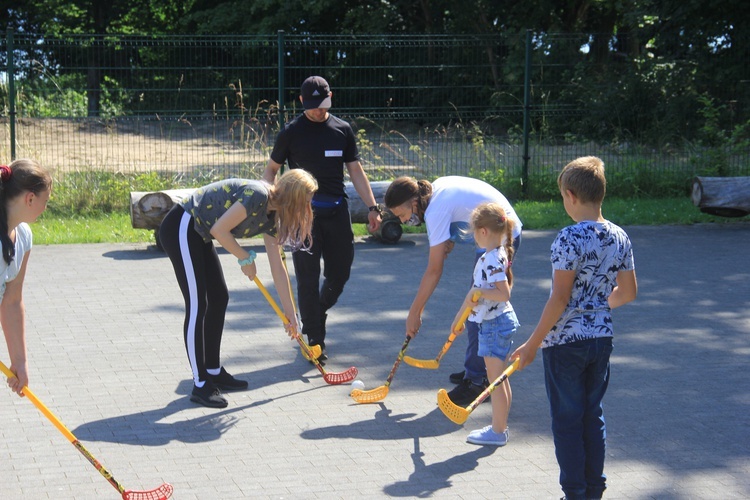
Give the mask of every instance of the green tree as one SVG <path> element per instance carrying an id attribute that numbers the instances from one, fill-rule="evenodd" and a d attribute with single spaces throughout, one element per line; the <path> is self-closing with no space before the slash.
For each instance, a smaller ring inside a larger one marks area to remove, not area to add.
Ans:
<path id="1" fill-rule="evenodd" d="M 103 80 L 106 76 L 102 68 L 107 50 L 107 42 L 103 35 L 120 34 L 144 34 L 153 35 L 173 32 L 179 19 L 192 8 L 193 0 L 28 0 L 3 10 L 6 23 L 10 29 L 20 30 L 31 33 L 38 33 L 42 36 L 97 35 L 90 40 L 91 49 L 86 51 L 88 72 L 86 80 L 88 116 L 98 116 L 100 112 Z M 45 59 L 53 63 L 58 55 L 52 52 L 45 55 Z"/>
<path id="2" fill-rule="evenodd" d="M 710 96 L 721 113 L 718 123 L 729 128 L 743 125 L 750 115 L 750 88 L 747 61 L 750 54 L 750 38 L 745 27 L 750 23 L 750 2 L 690 0 L 537 0 L 533 2 L 510 2 L 497 0 L 359 0 L 86 0 L 2 0 L 1 20 L 13 30 L 49 35 L 96 34 L 95 50 L 81 51 L 86 56 L 89 115 L 96 116 L 100 109 L 100 88 L 104 77 L 101 61 L 110 55 L 107 34 L 157 35 L 162 34 L 272 34 L 280 30 L 293 34 L 500 34 L 508 40 L 520 40 L 527 29 L 534 31 L 536 104 L 564 105 L 591 111 L 586 118 L 573 120 L 563 117 L 536 123 L 536 127 L 603 137 L 671 137 L 698 134 L 705 123 L 699 96 Z M 523 43 L 487 43 L 483 49 L 490 64 L 494 89 L 521 81 L 524 52 Z M 371 59 L 408 67 L 410 54 L 394 56 L 395 51 L 372 49 Z M 445 54 L 428 46 L 427 57 L 436 62 Z M 54 47 L 41 59 L 55 63 L 58 58 Z M 292 55 L 300 59 L 311 56 L 309 49 Z M 511 98 L 496 91 L 492 102 Z M 318 57 L 328 65 L 331 58 Z M 116 57 L 139 57 L 120 53 Z M 403 80 L 402 85 L 419 84 Z"/>

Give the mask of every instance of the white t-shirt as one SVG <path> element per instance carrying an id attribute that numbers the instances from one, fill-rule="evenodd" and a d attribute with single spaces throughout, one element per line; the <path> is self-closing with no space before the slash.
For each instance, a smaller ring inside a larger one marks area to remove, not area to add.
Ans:
<path id="1" fill-rule="evenodd" d="M 498 247 L 485 252 L 476 263 L 473 278 L 473 286 L 482 289 L 493 289 L 498 282 L 507 281 L 507 276 L 506 271 L 508 267 L 508 261 L 506 252 L 504 247 Z M 484 320 L 489 320 L 497 317 L 506 312 L 514 311 L 510 301 L 498 302 L 489 300 L 481 297 L 468 319 L 473 322 L 480 323 Z"/>
<path id="2" fill-rule="evenodd" d="M 473 242 L 472 234 L 467 232 L 471 213 L 478 205 L 484 202 L 495 202 L 502 206 L 507 216 L 514 220 L 515 224 L 513 234 L 514 238 L 521 234 L 522 224 L 513 208 L 506 198 L 496 189 L 486 182 L 468 177 L 456 176 L 447 176 L 436 179 L 432 184 L 433 191 L 427 208 L 425 212 L 425 221 L 430 247 L 435 246 L 448 240 L 469 243 Z"/>
<path id="3" fill-rule="evenodd" d="M 7 283 L 15 279 L 20 271 L 25 255 L 32 247 L 32 233 L 30 228 L 27 223 L 21 223 L 16 228 L 15 255 L 9 266 L 5 261 L 0 254 L 0 301 L 2 301 Z"/>

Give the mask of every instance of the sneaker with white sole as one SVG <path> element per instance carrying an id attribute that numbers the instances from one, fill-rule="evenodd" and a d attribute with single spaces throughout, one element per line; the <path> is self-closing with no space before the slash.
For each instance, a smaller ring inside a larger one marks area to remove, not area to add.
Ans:
<path id="1" fill-rule="evenodd" d="M 507 427 L 503 433 L 497 433 L 492 429 L 492 425 L 485 426 L 487 427 L 470 432 L 467 438 L 467 442 L 474 444 L 481 445 L 502 446 L 506 445 L 509 438 L 509 431 Z"/>
<path id="2" fill-rule="evenodd" d="M 244 390 L 248 388 L 248 382 L 244 380 L 238 379 L 229 374 L 222 366 L 218 375 L 207 375 L 213 384 L 221 390 L 227 392 Z"/>
<path id="3" fill-rule="evenodd" d="M 220 389 L 215 386 L 210 380 L 204 382 L 202 387 L 193 386 L 193 388 L 190 399 L 191 401 L 207 407 L 216 408 L 224 408 L 228 406 L 228 402 L 222 395 Z"/>

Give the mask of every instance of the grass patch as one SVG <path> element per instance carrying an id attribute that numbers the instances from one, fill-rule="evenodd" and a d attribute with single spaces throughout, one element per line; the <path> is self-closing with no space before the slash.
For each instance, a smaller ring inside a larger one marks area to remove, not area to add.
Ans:
<path id="1" fill-rule="evenodd" d="M 734 218 L 725 218 L 702 213 L 686 196 L 676 198 L 634 199 L 605 198 L 602 211 L 605 218 L 621 226 L 636 225 L 657 225 L 674 224 L 681 225 L 701 223 L 730 223 L 738 221 L 749 221 L 750 217 Z M 524 224 L 524 229 L 558 229 L 571 224 L 572 220 L 565 212 L 562 201 L 555 200 L 546 202 L 532 201 L 523 201 L 516 203 L 514 207 Z"/>
<path id="2" fill-rule="evenodd" d="M 117 212 L 106 214 L 71 215 L 59 214 L 54 214 L 48 211 L 44 213 L 32 227 L 34 238 L 34 244 L 55 244 L 148 242 L 155 243 L 153 231 L 132 228 L 130 217 L 129 213 Z"/>
<path id="3" fill-rule="evenodd" d="M 106 214 L 68 215 L 45 212 L 33 228 L 35 244 L 119 243 L 155 243 L 153 231 L 132 228 L 129 213 L 117 212 Z M 674 224 L 681 225 L 701 223 L 733 223 L 750 221 L 750 216 L 738 218 L 725 218 L 701 213 L 688 198 L 642 199 L 624 199 L 606 198 L 603 208 L 604 217 L 622 226 L 637 225 L 657 225 Z M 561 201 L 556 200 L 547 202 L 531 201 L 521 201 L 514 205 L 524 224 L 524 229 L 558 229 L 573 223 L 565 212 Z M 368 236 L 366 224 L 353 224 L 355 236 Z M 411 227 L 403 226 L 405 233 L 425 233 L 424 227 Z"/>

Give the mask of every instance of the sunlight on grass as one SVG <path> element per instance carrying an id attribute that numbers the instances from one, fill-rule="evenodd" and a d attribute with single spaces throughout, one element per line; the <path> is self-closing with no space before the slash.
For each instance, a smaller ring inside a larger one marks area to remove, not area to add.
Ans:
<path id="1" fill-rule="evenodd" d="M 621 226 L 636 225 L 655 225 L 674 224 L 681 225 L 701 223 L 729 223 L 750 221 L 750 217 L 732 218 L 725 218 L 701 213 L 688 198 L 638 199 L 627 199 L 605 198 L 602 209 L 603 217 Z M 524 229 L 559 229 L 573 223 L 572 219 L 567 215 L 561 201 L 556 200 L 548 202 L 526 201 L 519 202 L 514 206 L 524 225 Z"/>
<path id="2" fill-rule="evenodd" d="M 34 239 L 35 244 L 112 243 L 155 243 L 153 230 L 132 229 L 129 213 L 119 212 L 108 214 L 84 215 L 62 215 L 46 212 L 33 227 Z M 701 223 L 735 223 L 750 222 L 750 216 L 735 218 L 725 218 L 701 213 L 688 198 L 667 198 L 665 199 L 605 199 L 603 214 L 605 218 L 622 226 L 635 225 L 692 224 Z M 529 201 L 517 202 L 514 206 L 523 222 L 525 229 L 559 229 L 573 222 L 566 214 L 561 201 L 556 200 L 547 202 Z M 353 224 L 354 236 L 365 236 L 369 234 L 365 224 Z M 425 229 L 423 225 L 416 228 L 404 226 L 404 233 L 424 233 Z"/>
<path id="3" fill-rule="evenodd" d="M 33 226 L 34 244 L 63 244 L 82 243 L 147 242 L 154 243 L 153 231 L 132 228 L 130 217 L 128 213 L 119 213 L 88 215 L 51 215 L 48 211 Z"/>

